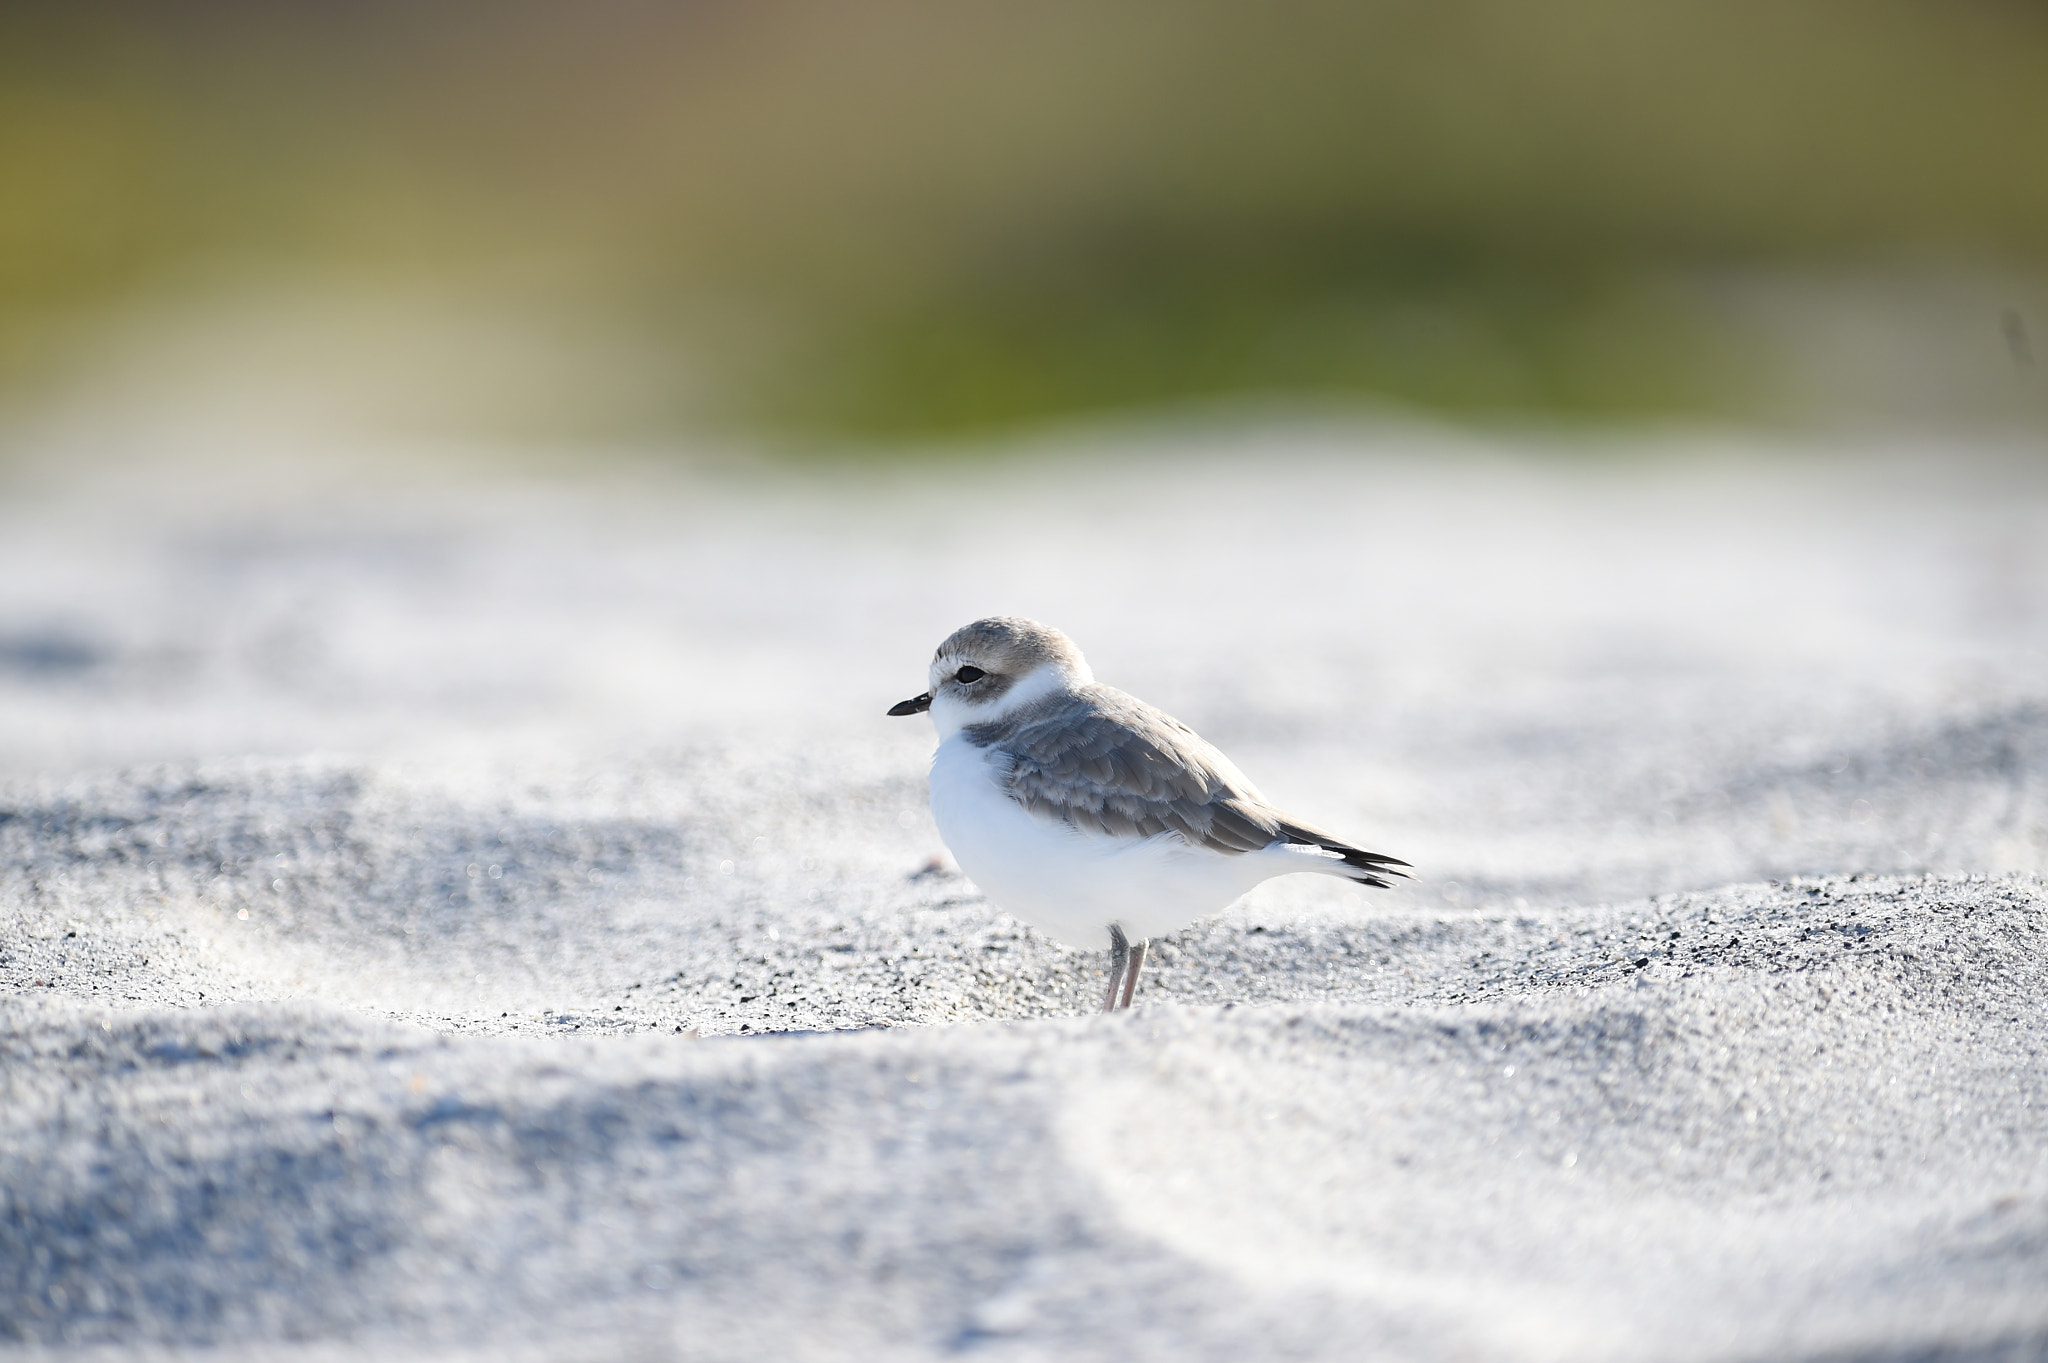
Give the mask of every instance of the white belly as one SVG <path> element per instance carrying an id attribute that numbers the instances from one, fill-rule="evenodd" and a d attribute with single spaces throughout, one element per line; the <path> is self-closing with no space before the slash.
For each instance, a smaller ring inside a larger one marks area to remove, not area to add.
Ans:
<path id="1" fill-rule="evenodd" d="M 1110 923 L 1120 923 L 1134 940 L 1162 935 L 1227 906 L 1270 876 L 1308 868 L 1278 849 L 1232 856 L 1190 846 L 1169 835 L 1140 840 L 1084 833 L 1029 813 L 1002 790 L 986 752 L 956 735 L 945 740 L 934 755 L 930 787 L 931 807 L 940 832 L 964 872 L 1002 909 L 1072 946 L 1093 949 L 1105 946 Z"/>

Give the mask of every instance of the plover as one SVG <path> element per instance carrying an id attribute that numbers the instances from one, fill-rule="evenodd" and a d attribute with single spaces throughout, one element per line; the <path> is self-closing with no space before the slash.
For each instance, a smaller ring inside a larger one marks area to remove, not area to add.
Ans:
<path id="1" fill-rule="evenodd" d="M 1110 937 L 1111 963 L 1104 1012 L 1130 1007 L 1150 940 L 1224 908 L 1269 877 L 1309 871 L 1382 888 L 1409 863 L 1358 848 L 1270 805 L 1228 758 L 1179 721 L 1133 696 L 1096 682 L 1079 649 L 1061 631 L 1028 619 L 995 616 L 965 625 L 940 644 L 929 671 L 930 690 L 888 709 L 893 717 L 929 712 L 940 738 L 931 769 L 930 802 L 940 833 L 964 872 L 1002 909 L 1074 947 Z"/>

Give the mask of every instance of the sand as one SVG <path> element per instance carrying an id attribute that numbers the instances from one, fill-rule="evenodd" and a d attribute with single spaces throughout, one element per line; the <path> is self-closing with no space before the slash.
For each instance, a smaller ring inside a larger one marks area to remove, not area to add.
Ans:
<path id="1" fill-rule="evenodd" d="M 374 474 L 312 460 L 16 465 L 0 516 L 0 1353 L 88 1358 L 1860 1360 L 2048 1359 L 2048 470 L 1980 445 L 1788 447 L 1746 438 L 1593 442 L 1255 423 L 1071 436 L 989 466 L 794 473 L 657 462 L 524 474 L 443 459 Z M 1418 866 L 1393 892 L 1294 876 L 1159 944 L 1134 1014 L 1092 1017 L 1105 953 L 1068 951 L 999 913 L 949 864 L 922 804 L 927 722 L 884 718 L 953 626 L 993 612 L 1034 614 L 1072 632 L 1100 674 L 1192 722 L 1286 807 Z"/>

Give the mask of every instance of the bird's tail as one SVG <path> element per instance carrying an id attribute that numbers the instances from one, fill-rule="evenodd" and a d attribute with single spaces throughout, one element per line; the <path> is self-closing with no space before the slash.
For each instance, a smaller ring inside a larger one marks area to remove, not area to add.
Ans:
<path id="1" fill-rule="evenodd" d="M 1277 827 L 1282 839 L 1288 844 L 1317 849 L 1333 856 L 1321 859 L 1325 864 L 1316 868 L 1362 884 L 1383 888 L 1392 888 L 1386 876 L 1406 877 L 1410 864 L 1399 859 L 1358 848 L 1311 826 L 1283 821 Z"/>

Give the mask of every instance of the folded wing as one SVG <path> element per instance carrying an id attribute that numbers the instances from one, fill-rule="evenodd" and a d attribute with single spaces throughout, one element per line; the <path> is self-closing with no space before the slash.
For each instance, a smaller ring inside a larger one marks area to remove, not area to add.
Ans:
<path id="1" fill-rule="evenodd" d="M 1004 722 L 967 730 L 969 739 L 998 753 L 1009 794 L 1033 813 L 1083 831 L 1129 838 L 1170 834 L 1191 845 L 1230 855 L 1259 851 L 1279 843 L 1322 849 L 1336 864 L 1329 869 L 1361 883 L 1385 887 L 1384 875 L 1399 875 L 1407 863 L 1355 847 L 1274 809 L 1222 753 L 1171 716 L 1113 688 L 1092 686 L 1043 708 L 1034 707 Z"/>

